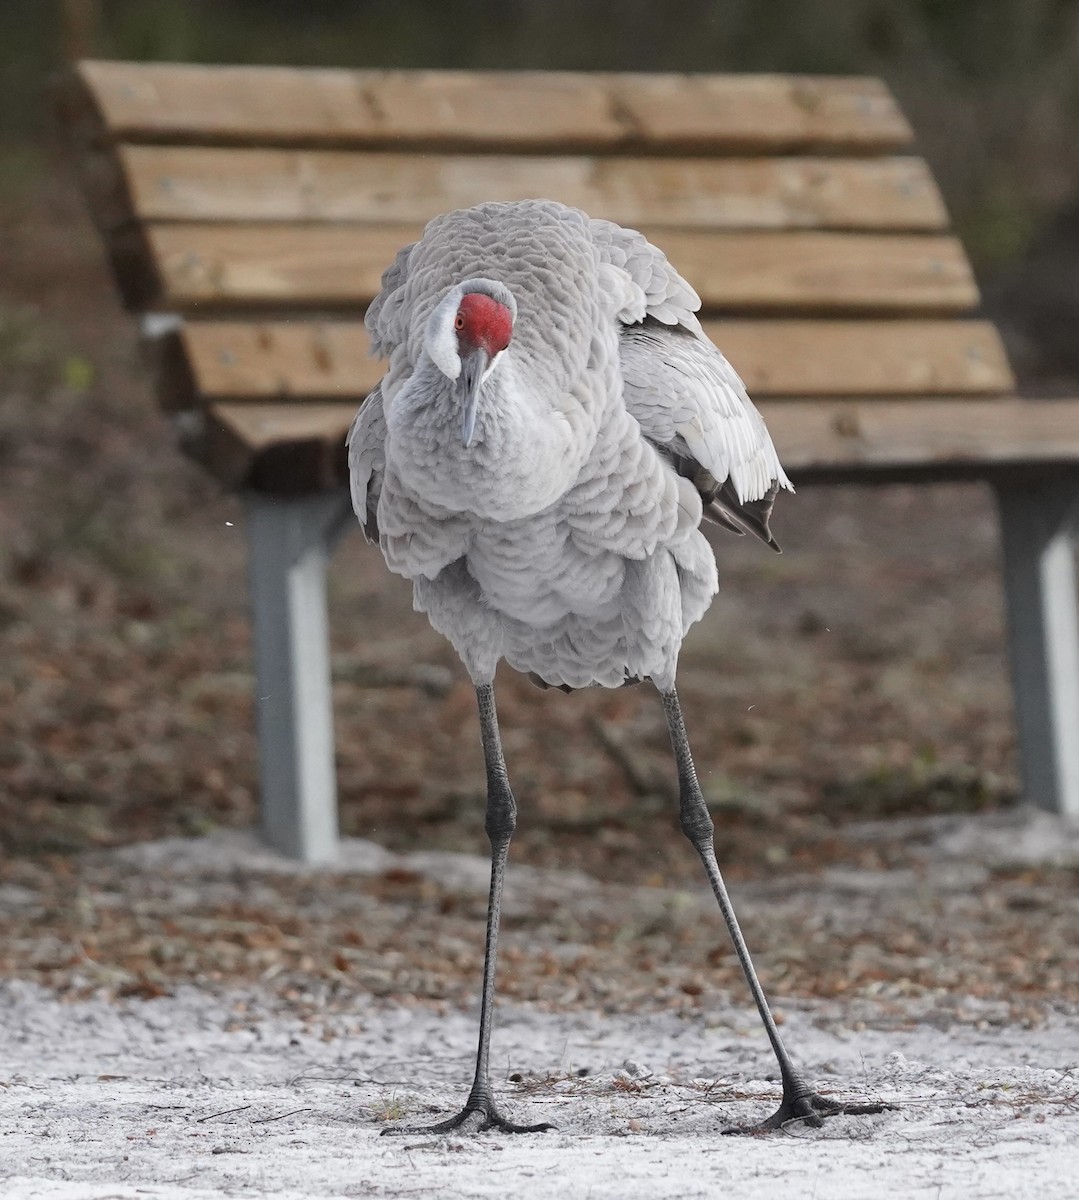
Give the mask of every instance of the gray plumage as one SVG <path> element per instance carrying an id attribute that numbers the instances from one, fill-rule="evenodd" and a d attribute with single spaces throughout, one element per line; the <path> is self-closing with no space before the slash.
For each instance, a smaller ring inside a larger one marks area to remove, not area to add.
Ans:
<path id="1" fill-rule="evenodd" d="M 678 650 L 688 628 L 703 615 L 718 586 L 714 556 L 699 527 L 703 515 L 771 541 L 767 519 L 777 488 L 790 486 L 762 420 L 732 367 L 700 330 L 696 292 L 642 235 L 551 201 L 484 204 L 430 221 L 420 241 L 400 251 L 365 319 L 376 352 L 390 360 L 386 376 L 361 408 L 348 439 L 353 504 L 369 538 L 377 537 L 389 568 L 413 581 L 415 604 L 455 646 L 476 684 L 491 681 L 499 658 L 555 687 L 614 686 L 650 677 L 662 691 L 673 685 Z M 516 307 L 511 342 L 495 360 L 480 389 L 473 444 L 463 445 L 451 328 L 458 301 L 467 291 L 487 295 Z"/>
<path id="2" fill-rule="evenodd" d="M 517 818 L 499 734 L 492 679 L 501 658 L 547 685 L 570 689 L 651 679 L 659 689 L 678 771 L 680 825 L 701 859 L 779 1066 L 784 1093 L 778 1110 L 753 1130 L 781 1129 L 792 1119 L 818 1126 L 827 1115 L 881 1111 L 881 1104 L 843 1104 L 814 1093 L 787 1053 L 738 925 L 715 855 L 714 828 L 694 767 L 674 680 L 678 652 L 687 629 L 702 616 L 718 586 L 714 556 L 699 527 L 706 513 L 737 532 L 752 531 L 774 546 L 767 522 L 777 489 L 789 486 L 767 431 L 736 373 L 700 330 L 695 292 L 643 236 L 550 201 L 481 205 L 432 220 L 419 241 L 399 253 L 366 317 L 375 347 L 390 363 L 381 384 L 363 405 L 348 438 L 353 502 L 368 537 L 377 537 L 389 568 L 413 581 L 414 603 L 456 647 L 475 685 L 487 783 L 486 824 L 492 863 L 475 1076 L 461 1111 L 432 1125 L 392 1127 L 384 1133 L 444 1133 L 468 1126 L 525 1134 L 550 1127 L 510 1122 L 500 1111 L 490 1082 L 490 1050 L 501 900 L 508 853 Z"/>

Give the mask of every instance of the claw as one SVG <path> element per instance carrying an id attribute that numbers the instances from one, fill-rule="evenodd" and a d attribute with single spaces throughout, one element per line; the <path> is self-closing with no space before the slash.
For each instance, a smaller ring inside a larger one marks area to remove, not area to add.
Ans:
<path id="1" fill-rule="evenodd" d="M 433 1125 L 419 1126 L 410 1125 L 386 1127 L 381 1131 L 381 1135 L 445 1134 L 461 1128 L 468 1124 L 475 1127 L 465 1132 L 485 1132 L 493 1129 L 513 1134 L 543 1132 L 555 1128 L 551 1123 L 540 1123 L 533 1125 L 522 1125 L 509 1121 L 500 1114 L 493 1102 L 482 1102 L 478 1104 L 469 1104 L 457 1114 Z M 472 1121 L 473 1117 L 482 1118 L 478 1121 Z"/>
<path id="2" fill-rule="evenodd" d="M 843 1103 L 826 1098 L 813 1091 L 803 1084 L 785 1088 L 783 1098 L 777 1111 L 760 1123 L 749 1126 L 737 1126 L 721 1131 L 726 1135 L 760 1135 L 784 1129 L 789 1124 L 800 1123 L 812 1128 L 820 1128 L 826 1118 L 839 1115 L 871 1115 L 894 1110 L 896 1106 L 885 1102 L 867 1103 Z"/>

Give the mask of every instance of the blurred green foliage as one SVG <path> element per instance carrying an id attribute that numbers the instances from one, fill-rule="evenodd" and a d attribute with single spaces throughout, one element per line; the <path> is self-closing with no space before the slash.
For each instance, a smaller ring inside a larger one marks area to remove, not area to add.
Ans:
<path id="1" fill-rule="evenodd" d="M 71 390 L 77 392 L 84 392 L 89 389 L 95 378 L 94 364 L 84 357 L 77 354 L 64 359 L 61 374 L 64 385 Z"/>
<path id="2" fill-rule="evenodd" d="M 42 82 L 64 57 L 66 21 L 77 8 L 92 16 L 85 49 L 102 58 L 383 66 L 780 71 L 881 74 L 889 81 L 909 114 L 975 258 L 985 267 L 1006 263 L 1022 250 L 1054 211 L 1079 191 L 1079 0 L 619 0 L 68 0 L 4 0 L 0 7 L 0 158 L 15 144 L 38 141 L 49 127 Z M 15 168 L 0 165 L 0 187 L 11 170 L 30 170 L 34 160 L 24 154 Z"/>

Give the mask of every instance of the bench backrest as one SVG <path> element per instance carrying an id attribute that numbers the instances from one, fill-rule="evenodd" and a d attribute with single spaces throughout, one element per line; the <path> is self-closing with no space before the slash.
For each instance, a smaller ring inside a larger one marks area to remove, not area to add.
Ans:
<path id="1" fill-rule="evenodd" d="M 183 415 L 191 446 L 228 483 L 279 490 L 309 490 L 339 482 L 344 461 L 338 440 L 354 408 L 381 375 L 358 321 L 395 253 L 437 212 L 486 200 L 547 196 L 640 229 L 661 246 L 702 295 L 706 326 L 759 399 L 985 397 L 1011 391 L 1014 381 L 994 326 L 969 316 L 979 302 L 975 281 L 926 163 L 910 153 L 912 132 L 886 88 L 877 80 L 852 78 L 311 70 L 84 62 L 66 80 L 59 95 L 64 122 L 77 142 L 84 185 L 126 303 L 158 330 L 159 391 L 166 407 Z"/>

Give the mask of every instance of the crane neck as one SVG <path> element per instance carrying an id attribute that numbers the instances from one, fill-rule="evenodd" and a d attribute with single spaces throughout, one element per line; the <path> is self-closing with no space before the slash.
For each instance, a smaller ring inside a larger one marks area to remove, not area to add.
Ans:
<path id="1" fill-rule="evenodd" d="M 450 510 L 502 521 L 541 512 L 572 486 L 588 454 L 596 432 L 589 433 L 579 402 L 569 395 L 562 406 L 528 384 L 528 374 L 514 361 L 512 344 L 479 389 L 473 440 L 467 448 L 460 439 L 461 411 L 457 387 L 425 354 L 413 374 L 387 405 L 387 465 L 417 494 Z"/>

